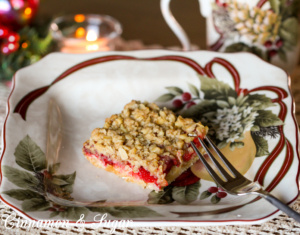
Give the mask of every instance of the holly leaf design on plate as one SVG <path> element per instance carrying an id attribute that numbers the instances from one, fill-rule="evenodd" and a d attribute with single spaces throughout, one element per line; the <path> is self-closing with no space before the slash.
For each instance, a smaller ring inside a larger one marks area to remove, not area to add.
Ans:
<path id="1" fill-rule="evenodd" d="M 255 120 L 255 122 L 254 124 L 262 127 L 277 126 L 283 125 L 284 124 L 282 120 L 276 115 L 269 110 L 257 110 L 258 115 Z"/>
<path id="2" fill-rule="evenodd" d="M 267 58 L 264 52 L 258 47 L 254 46 L 248 46 L 247 44 L 240 42 L 236 43 L 234 43 L 230 45 L 225 48 L 225 52 L 238 52 L 242 51 L 247 52 L 251 52 L 251 53 L 256 55 L 264 59 L 268 59 Z"/>
<path id="3" fill-rule="evenodd" d="M 74 172 L 74 173 L 66 175 L 54 175 L 50 178 L 46 179 L 45 182 L 47 189 L 48 192 L 57 194 L 63 196 L 68 197 L 66 198 L 70 199 L 70 195 L 73 191 L 73 186 L 76 176 L 76 172 Z"/>
<path id="4" fill-rule="evenodd" d="M 60 166 L 60 163 L 56 163 L 52 165 L 48 165 L 48 170 L 50 175 L 51 174 L 52 175 L 56 173 Z"/>
<path id="5" fill-rule="evenodd" d="M 218 106 L 216 100 L 204 100 L 192 106 L 188 109 L 187 109 L 182 112 L 182 116 L 187 117 L 196 118 L 196 119 L 205 114 L 217 109 Z"/>
<path id="6" fill-rule="evenodd" d="M 262 137 L 256 135 L 252 135 L 253 140 L 256 146 L 256 157 L 259 157 L 264 156 L 269 154 L 268 145 L 268 144 L 267 140 Z"/>
<path id="7" fill-rule="evenodd" d="M 212 196 L 211 200 L 210 200 L 212 204 L 216 204 L 222 199 L 220 198 L 215 195 L 213 196 Z"/>
<path id="8" fill-rule="evenodd" d="M 42 211 L 46 210 L 50 207 L 50 203 L 43 197 L 39 198 L 33 198 L 24 200 L 22 204 L 22 208 L 25 212 L 32 211 Z"/>
<path id="9" fill-rule="evenodd" d="M 171 203 L 175 200 L 172 197 L 172 192 L 173 186 L 167 186 L 163 191 L 155 192 L 157 191 L 152 190 L 148 196 L 148 201 L 146 201 L 150 204 L 166 204 Z"/>
<path id="10" fill-rule="evenodd" d="M 51 216 L 53 217 L 57 215 L 59 215 L 63 218 L 71 219 L 72 220 L 76 220 L 80 219 L 83 214 L 85 219 L 89 211 L 86 207 L 67 207 L 64 211 L 54 212 Z"/>
<path id="11" fill-rule="evenodd" d="M 236 98 L 237 96 L 236 91 L 229 86 L 228 84 L 218 80 L 203 76 L 199 75 L 199 78 L 201 82 L 201 90 L 204 94 L 204 99 L 213 100 L 211 99 L 222 100 L 226 100 L 227 102 L 228 97 L 231 96 Z"/>
<path id="12" fill-rule="evenodd" d="M 19 187 L 29 189 L 35 188 L 38 186 L 39 182 L 39 180 L 31 174 L 28 172 L 20 170 L 17 169 L 9 166 L 3 166 L 2 168 L 5 178 L 6 176 L 8 180 Z"/>
<path id="13" fill-rule="evenodd" d="M 22 201 L 27 199 L 36 198 L 41 198 L 45 197 L 38 193 L 28 189 L 13 189 L 2 192 L 2 193 L 7 195 L 17 200 L 21 200 Z"/>
<path id="14" fill-rule="evenodd" d="M 174 94 L 168 93 L 166 94 L 165 94 L 159 97 L 154 101 L 158 102 L 166 102 L 171 100 L 176 96 Z"/>
<path id="15" fill-rule="evenodd" d="M 192 94 L 197 97 L 199 97 L 200 96 L 199 91 L 196 86 L 190 83 L 188 83 L 188 86 L 191 93 Z"/>
<path id="16" fill-rule="evenodd" d="M 27 135 L 20 142 L 16 148 L 14 153 L 15 157 L 16 163 L 23 168 L 29 171 L 36 172 L 46 169 L 47 162 L 46 164 L 46 158 L 44 153 L 38 145 Z"/>
<path id="17" fill-rule="evenodd" d="M 188 204 L 196 200 L 198 200 L 197 199 L 199 195 L 199 189 L 201 185 L 199 181 L 195 183 L 194 184 L 182 187 L 179 187 L 175 186 L 172 191 L 172 196 L 174 199 L 176 201 L 181 204 Z"/>
<path id="18" fill-rule="evenodd" d="M 280 48 L 278 51 L 278 55 L 281 60 L 285 62 L 288 62 L 288 58 L 284 50 L 285 49 Z"/>
<path id="19" fill-rule="evenodd" d="M 285 41 L 289 42 L 291 45 L 295 46 L 297 45 L 298 35 L 298 21 L 296 17 L 290 17 L 288 18 L 282 22 L 279 32 L 280 37 Z"/>
<path id="20" fill-rule="evenodd" d="M 166 87 L 166 89 L 171 93 L 169 94 L 173 94 L 175 96 L 181 95 L 183 92 L 183 90 L 181 88 L 173 86 L 169 87 Z"/>
<path id="21" fill-rule="evenodd" d="M 200 200 L 203 200 L 211 196 L 212 194 L 212 193 L 206 190 L 207 191 L 203 191 L 200 196 Z"/>
<path id="22" fill-rule="evenodd" d="M 261 94 L 249 94 L 247 97 L 247 103 L 256 110 L 266 109 L 266 108 L 270 107 L 275 106 L 275 105 L 270 98 L 265 95 Z"/>
<path id="23" fill-rule="evenodd" d="M 147 207 L 141 206 L 118 206 L 114 207 L 88 207 L 89 210 L 93 212 L 107 213 L 115 217 L 122 218 L 134 218 L 153 217 L 161 217 L 162 215 L 151 209 Z"/>
<path id="24" fill-rule="evenodd" d="M 279 13 L 280 9 L 281 1 L 279 0 L 269 0 L 271 7 L 274 11 L 275 13 Z"/>

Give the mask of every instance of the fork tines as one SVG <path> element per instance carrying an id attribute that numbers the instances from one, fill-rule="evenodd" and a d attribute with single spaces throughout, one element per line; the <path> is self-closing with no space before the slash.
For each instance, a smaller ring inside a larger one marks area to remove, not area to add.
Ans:
<path id="1" fill-rule="evenodd" d="M 210 158 L 213 163 L 216 167 L 222 176 L 225 180 L 226 181 L 233 179 L 233 178 L 241 175 L 232 165 L 221 152 L 218 148 L 212 141 L 211 139 L 206 136 L 205 138 L 209 144 L 231 173 L 233 175 L 230 175 L 216 159 L 212 153 L 202 139 L 198 137 L 198 139 L 204 149 Z M 200 152 L 196 146 L 192 141 L 191 144 L 195 152 L 198 156 L 204 165 L 211 176 L 216 182 L 221 184 L 221 183 L 225 181 L 219 177 L 219 176 L 213 169 L 209 164 L 205 158 Z"/>

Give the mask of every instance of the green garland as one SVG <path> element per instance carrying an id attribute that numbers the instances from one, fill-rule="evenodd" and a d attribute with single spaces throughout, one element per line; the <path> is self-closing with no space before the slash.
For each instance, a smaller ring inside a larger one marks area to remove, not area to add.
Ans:
<path id="1" fill-rule="evenodd" d="M 0 81 L 7 81 L 12 79 L 12 77 L 16 71 L 35 62 L 39 60 L 51 50 L 53 43 L 53 41 L 48 29 L 48 24 L 41 26 L 35 24 L 26 26 L 17 32 L 20 37 L 18 50 L 9 54 L 4 54 L 0 52 Z M 1 39 L 0 42 L 1 45 Z"/>

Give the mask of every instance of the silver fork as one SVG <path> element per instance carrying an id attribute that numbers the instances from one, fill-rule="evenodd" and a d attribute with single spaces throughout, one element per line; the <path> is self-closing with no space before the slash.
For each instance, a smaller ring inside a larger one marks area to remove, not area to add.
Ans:
<path id="1" fill-rule="evenodd" d="M 204 149 L 210 158 L 212 162 L 218 170 L 222 178 L 217 174 L 197 148 L 193 142 L 190 142 L 195 152 L 198 156 L 206 168 L 208 172 L 217 184 L 227 192 L 234 195 L 245 195 L 252 194 L 257 195 L 265 199 L 279 209 L 284 212 L 289 216 L 293 218 L 298 222 L 300 222 L 300 214 L 295 211 L 278 199 L 273 196 L 262 188 L 262 186 L 255 182 L 251 181 L 238 172 L 226 158 L 212 141 L 207 136 L 205 138 L 209 144 L 223 162 L 231 174 L 228 173 L 215 158 L 212 153 L 202 139 L 198 137 L 198 139 Z"/>

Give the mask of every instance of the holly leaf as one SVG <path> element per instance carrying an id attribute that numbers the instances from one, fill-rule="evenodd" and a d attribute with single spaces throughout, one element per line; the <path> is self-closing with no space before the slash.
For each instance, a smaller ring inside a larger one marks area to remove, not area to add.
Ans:
<path id="1" fill-rule="evenodd" d="M 34 188 L 39 184 L 39 180 L 31 174 L 28 172 L 20 170 L 17 169 L 9 166 L 3 166 L 2 168 L 4 176 L 7 177 L 8 180 L 19 187 L 29 189 Z"/>
<path id="2" fill-rule="evenodd" d="M 168 204 L 173 202 L 175 200 L 172 197 L 172 192 L 173 186 L 168 186 L 162 191 L 158 191 L 160 192 L 153 191 L 149 193 L 147 202 L 150 204 Z"/>
<path id="3" fill-rule="evenodd" d="M 233 43 L 225 48 L 225 52 L 243 52 L 241 51 L 247 52 L 251 52 L 251 53 L 256 55 L 264 59 L 266 59 L 266 57 L 263 52 L 260 48 L 255 46 L 251 47 L 244 43 Z"/>
<path id="4" fill-rule="evenodd" d="M 216 79 L 214 79 L 202 76 L 199 76 L 199 78 L 201 82 L 201 90 L 204 94 L 204 99 L 212 100 L 210 99 L 222 100 L 227 101 L 227 98 L 228 96 L 237 97 L 237 94 L 235 90 L 233 89 L 227 84 L 221 81 L 219 81 Z"/>
<path id="5" fill-rule="evenodd" d="M 173 197 L 175 201 L 181 204 L 188 204 L 196 200 L 198 200 L 197 199 L 199 195 L 200 182 L 199 181 L 195 183 L 194 184 L 182 187 L 179 187 L 175 186 L 172 191 L 172 197 Z"/>
<path id="6" fill-rule="evenodd" d="M 200 196 L 200 200 L 204 200 L 204 199 L 209 197 L 213 194 L 211 193 L 210 192 L 206 190 L 207 191 L 202 192 Z"/>
<path id="7" fill-rule="evenodd" d="M 279 0 L 269 0 L 271 7 L 274 11 L 275 13 L 279 13 L 280 9 L 280 7 L 281 1 Z"/>
<path id="8" fill-rule="evenodd" d="M 58 211 L 54 211 L 50 213 L 49 218 L 52 218 L 60 214 L 60 212 Z"/>
<path id="9" fill-rule="evenodd" d="M 76 172 L 74 172 L 74 173 L 66 175 L 54 175 L 51 181 L 51 183 L 58 185 L 67 192 L 72 193 L 73 191 L 73 186 L 76 176 Z"/>
<path id="10" fill-rule="evenodd" d="M 212 195 L 211 202 L 211 203 L 216 204 L 221 200 L 220 198 L 215 195 L 213 197 Z"/>
<path id="11" fill-rule="evenodd" d="M 151 209 L 147 207 L 139 206 L 118 206 L 114 207 L 90 207 L 88 208 L 90 211 L 104 213 L 108 213 L 113 216 L 115 217 L 122 218 L 134 218 L 153 217 L 161 217 L 162 215 Z"/>
<path id="12" fill-rule="evenodd" d="M 176 96 L 174 94 L 168 93 L 166 94 L 165 94 L 159 97 L 154 101 L 158 102 L 166 102 L 171 100 Z"/>
<path id="13" fill-rule="evenodd" d="M 180 95 L 184 92 L 183 91 L 181 88 L 173 86 L 169 87 L 166 87 L 166 89 L 171 93 L 169 94 L 173 94 L 175 96 Z"/>
<path id="14" fill-rule="evenodd" d="M 266 109 L 266 108 L 274 106 L 274 104 L 270 98 L 263 94 L 250 94 L 246 97 L 248 97 L 247 102 L 249 103 L 249 107 L 250 106 L 256 110 L 259 110 Z"/>
<path id="15" fill-rule="evenodd" d="M 288 58 L 284 50 L 283 49 L 279 49 L 281 50 L 278 50 L 278 55 L 281 60 L 285 62 L 288 62 Z"/>
<path id="16" fill-rule="evenodd" d="M 34 211 L 42 211 L 46 210 L 50 207 L 50 203 L 43 197 L 44 198 L 36 198 L 28 199 L 24 200 L 22 204 L 22 208 L 25 212 Z"/>
<path id="17" fill-rule="evenodd" d="M 36 198 L 42 198 L 44 197 L 40 194 L 30 190 L 26 189 L 11 189 L 13 190 L 9 190 L 2 192 L 2 193 L 7 195 L 17 200 L 19 200 L 23 201 L 27 199 Z"/>
<path id="18" fill-rule="evenodd" d="M 59 178 L 54 177 L 51 179 L 51 183 L 57 185 L 61 186 L 64 185 L 68 185 L 69 183 L 68 182 L 64 180 Z"/>
<path id="19" fill-rule="evenodd" d="M 202 116 L 206 113 L 213 111 L 215 111 L 218 107 L 217 102 L 214 100 L 204 100 L 192 106 L 188 109 L 187 109 L 182 112 L 182 116 L 187 117 L 196 118 L 200 120 Z"/>
<path id="20" fill-rule="evenodd" d="M 60 179 L 65 181 L 69 184 L 73 184 L 75 180 L 76 176 L 76 171 L 71 174 L 63 175 L 54 175 L 53 178 L 55 178 Z"/>
<path id="21" fill-rule="evenodd" d="M 56 173 L 60 166 L 60 163 L 55 163 L 55 164 L 48 166 L 48 170 L 50 175 L 54 175 Z"/>
<path id="22" fill-rule="evenodd" d="M 72 220 L 76 220 L 76 221 L 81 218 L 82 214 L 84 217 L 83 217 L 84 219 L 87 215 L 89 211 L 87 208 L 83 207 L 69 207 L 65 210 L 67 211 L 60 212 L 59 214 L 61 217 L 66 218 Z"/>
<path id="23" fill-rule="evenodd" d="M 253 140 L 256 146 L 256 156 L 254 157 L 259 157 L 264 156 L 269 154 L 268 145 L 268 144 L 267 140 L 262 137 L 261 137 L 257 135 L 252 135 Z"/>
<path id="24" fill-rule="evenodd" d="M 21 167 L 29 171 L 37 172 L 46 169 L 46 158 L 44 153 L 38 145 L 27 135 L 21 140 L 15 150 L 14 156 L 15 154 L 16 163 Z"/>
<path id="25" fill-rule="evenodd" d="M 296 17 L 290 17 L 288 18 L 282 22 L 279 32 L 280 37 L 284 40 L 295 46 L 297 45 L 298 35 L 298 21 Z"/>
<path id="26" fill-rule="evenodd" d="M 277 126 L 283 125 L 284 124 L 280 118 L 269 110 L 257 110 L 258 114 L 258 115 L 255 120 L 255 122 L 254 124 L 262 127 Z"/>
<path id="27" fill-rule="evenodd" d="M 188 86 L 191 93 L 192 94 L 197 97 L 199 97 L 199 89 L 198 91 L 197 87 L 190 83 L 188 83 Z"/>

